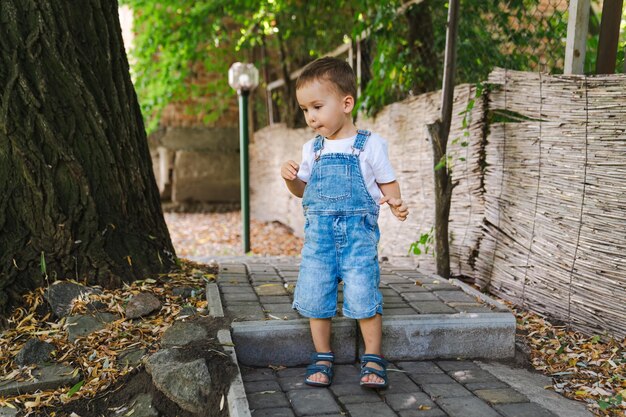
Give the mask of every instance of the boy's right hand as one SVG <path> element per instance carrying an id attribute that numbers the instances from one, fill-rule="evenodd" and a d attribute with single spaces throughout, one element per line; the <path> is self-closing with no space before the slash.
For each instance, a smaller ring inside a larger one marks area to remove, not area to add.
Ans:
<path id="1" fill-rule="evenodd" d="M 281 175 L 284 179 L 288 181 L 292 181 L 296 179 L 297 178 L 297 174 L 299 170 L 299 166 L 295 161 L 291 160 L 290 160 L 286 162 L 281 166 Z"/>

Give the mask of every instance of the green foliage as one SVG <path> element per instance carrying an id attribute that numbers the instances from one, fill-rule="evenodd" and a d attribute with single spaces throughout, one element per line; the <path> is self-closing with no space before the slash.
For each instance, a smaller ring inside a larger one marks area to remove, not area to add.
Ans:
<path id="1" fill-rule="evenodd" d="M 603 399 L 597 400 L 600 409 L 604 411 L 612 408 L 616 408 L 620 406 L 623 400 L 622 394 L 610 397 L 606 397 Z"/>
<path id="2" fill-rule="evenodd" d="M 409 254 L 420 255 L 423 253 L 427 255 L 430 250 L 434 256 L 434 250 L 433 252 L 432 247 L 434 240 L 434 230 L 432 227 L 429 231 L 421 234 L 419 239 L 411 244 L 409 250 Z"/>

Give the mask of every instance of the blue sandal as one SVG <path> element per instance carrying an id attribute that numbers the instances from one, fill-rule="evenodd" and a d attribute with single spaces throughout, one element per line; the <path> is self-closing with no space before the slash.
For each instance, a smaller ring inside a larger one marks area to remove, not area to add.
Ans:
<path id="1" fill-rule="evenodd" d="M 371 388 L 386 388 L 388 385 L 388 379 L 386 369 L 388 363 L 381 355 L 371 354 L 363 354 L 361 360 L 360 385 L 364 387 Z M 361 378 L 371 374 L 376 375 L 384 380 L 382 383 L 376 382 L 363 382 Z M 372 362 L 382 367 L 382 369 L 378 369 L 366 366 L 367 362 Z"/>
<path id="2" fill-rule="evenodd" d="M 311 363 L 306 369 L 306 373 L 305 382 L 307 385 L 321 387 L 328 387 L 332 383 L 332 379 L 334 374 L 332 364 L 334 361 L 334 353 L 330 352 L 324 353 L 316 352 L 311 355 Z M 307 378 L 317 373 L 321 373 L 327 376 L 328 380 L 327 382 L 322 382 L 312 381 Z M 327 361 L 332 362 L 330 366 L 321 364 L 317 364 L 318 361 Z"/>

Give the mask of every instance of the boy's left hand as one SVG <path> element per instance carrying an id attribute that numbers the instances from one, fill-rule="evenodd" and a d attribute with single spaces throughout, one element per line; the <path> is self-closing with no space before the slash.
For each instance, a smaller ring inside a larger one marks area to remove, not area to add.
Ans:
<path id="1" fill-rule="evenodd" d="M 404 221 L 407 217 L 409 212 L 407 207 L 402 200 L 403 199 L 388 196 L 384 196 L 379 200 L 379 204 L 387 203 L 389 206 L 393 215 L 397 217 L 400 221 Z"/>

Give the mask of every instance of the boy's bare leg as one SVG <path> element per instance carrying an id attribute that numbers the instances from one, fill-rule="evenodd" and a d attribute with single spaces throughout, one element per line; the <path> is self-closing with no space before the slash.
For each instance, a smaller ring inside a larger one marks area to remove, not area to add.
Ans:
<path id="1" fill-rule="evenodd" d="M 310 323 L 311 333 L 316 352 L 329 352 L 332 350 L 330 345 L 331 333 L 331 319 L 317 319 L 311 318 Z M 328 382 L 328 377 L 324 374 L 319 372 L 308 377 L 309 380 L 322 383 Z M 324 361 L 319 361 L 318 364 L 330 366 L 332 362 Z"/>
<path id="2" fill-rule="evenodd" d="M 374 317 L 358 320 L 365 345 L 365 354 L 372 354 L 381 355 L 382 335 L 382 316 L 377 313 Z M 369 374 L 362 378 L 362 382 L 383 383 L 385 380 L 374 374 Z M 383 369 L 377 364 L 369 361 L 365 366 L 377 369 Z"/>

